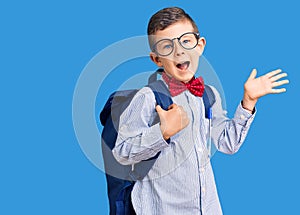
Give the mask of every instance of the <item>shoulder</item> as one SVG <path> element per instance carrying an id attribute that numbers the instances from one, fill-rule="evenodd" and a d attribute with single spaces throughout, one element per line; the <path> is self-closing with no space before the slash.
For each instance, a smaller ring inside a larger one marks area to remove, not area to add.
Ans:
<path id="1" fill-rule="evenodd" d="M 222 88 L 220 89 L 219 89 L 214 86 L 210 85 L 205 85 L 208 86 L 213 94 L 214 100 L 213 104 L 211 105 L 213 112 L 215 116 L 226 115 L 227 111 L 226 110 L 226 102 L 224 93 Z"/>
<path id="2" fill-rule="evenodd" d="M 211 85 L 205 85 L 205 89 L 208 94 L 211 94 L 211 96 L 215 97 L 216 100 L 219 100 L 220 98 L 220 93 L 219 91 L 215 86 Z"/>
<path id="3" fill-rule="evenodd" d="M 216 88 L 215 86 L 211 85 L 206 85 L 206 87 L 205 88 L 208 99 L 209 101 L 210 99 L 210 103 L 212 103 L 212 106 L 217 106 L 226 107 L 225 95 L 224 94 L 222 88 L 221 90 Z M 212 100 L 213 102 L 211 102 Z"/>
<path id="4" fill-rule="evenodd" d="M 134 119 L 140 119 L 143 121 L 147 121 L 151 120 L 152 115 L 155 110 L 156 103 L 155 98 L 153 94 L 151 89 L 147 87 L 143 87 L 137 91 L 130 101 L 126 106 L 121 116 L 122 122 L 128 122 Z"/>
<path id="5" fill-rule="evenodd" d="M 151 107 L 155 107 L 155 97 L 153 92 L 150 88 L 145 86 L 137 91 L 137 92 L 134 96 L 131 102 L 131 106 L 132 105 L 136 107 L 147 107 L 145 108 Z"/>
<path id="6" fill-rule="evenodd" d="M 219 94 L 218 90 L 212 85 L 205 85 L 205 90 L 210 90 L 215 94 Z"/>
<path id="7" fill-rule="evenodd" d="M 139 97 L 151 100 L 155 99 L 154 94 L 150 87 L 144 86 L 146 87 L 144 87 L 137 91 L 139 92 L 136 93 L 136 97 Z"/>

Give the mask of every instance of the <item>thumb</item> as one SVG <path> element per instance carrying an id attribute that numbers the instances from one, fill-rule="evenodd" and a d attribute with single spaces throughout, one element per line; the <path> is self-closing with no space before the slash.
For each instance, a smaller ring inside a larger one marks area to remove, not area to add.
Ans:
<path id="1" fill-rule="evenodd" d="M 158 106 L 157 104 L 156 109 L 157 113 L 160 114 L 164 111 L 159 104 Z"/>
<path id="2" fill-rule="evenodd" d="M 255 69 L 253 69 L 248 79 L 248 80 L 251 79 L 255 79 L 255 78 L 257 74 L 257 70 Z"/>

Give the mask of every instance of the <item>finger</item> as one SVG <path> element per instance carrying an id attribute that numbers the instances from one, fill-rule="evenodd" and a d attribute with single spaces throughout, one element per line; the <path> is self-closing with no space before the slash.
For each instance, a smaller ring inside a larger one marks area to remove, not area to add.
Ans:
<path id="1" fill-rule="evenodd" d="M 164 111 L 159 104 L 158 106 L 157 104 L 156 109 L 157 113 L 160 113 Z"/>
<path id="2" fill-rule="evenodd" d="M 277 75 L 278 74 L 283 70 L 280 69 L 276 69 L 278 70 L 275 70 L 266 74 L 267 77 L 270 78 L 273 76 Z"/>
<path id="3" fill-rule="evenodd" d="M 182 114 L 183 116 L 187 116 L 187 114 L 185 110 L 182 106 L 178 106 L 178 109 L 181 115 Z"/>
<path id="4" fill-rule="evenodd" d="M 180 114 L 184 112 L 184 110 L 182 106 L 178 106 L 178 109 L 177 109 L 180 113 Z"/>
<path id="5" fill-rule="evenodd" d="M 277 94 L 281 93 L 286 92 L 286 89 L 285 88 L 282 88 L 278 89 L 272 89 L 272 91 L 271 92 L 275 94 Z"/>
<path id="6" fill-rule="evenodd" d="M 289 82 L 289 80 L 281 80 L 283 81 L 279 81 L 272 83 L 272 87 L 277 87 L 282 85 L 290 83 Z"/>
<path id="7" fill-rule="evenodd" d="M 176 108 L 178 106 L 174 103 L 172 104 L 168 107 L 168 111 L 169 110 Z"/>
<path id="8" fill-rule="evenodd" d="M 287 76 L 287 73 L 283 73 L 276 75 L 270 78 L 271 81 L 276 81 L 282 78 Z"/>
<path id="9" fill-rule="evenodd" d="M 257 70 L 255 69 L 253 69 L 248 79 L 248 80 L 251 79 L 255 79 L 255 78 L 257 74 Z"/>

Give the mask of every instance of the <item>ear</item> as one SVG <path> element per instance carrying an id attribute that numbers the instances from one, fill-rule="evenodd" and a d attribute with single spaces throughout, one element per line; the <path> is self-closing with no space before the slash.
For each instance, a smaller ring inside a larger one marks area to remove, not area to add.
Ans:
<path id="1" fill-rule="evenodd" d="M 206 41 L 204 37 L 200 37 L 198 41 L 198 45 L 197 45 L 200 56 L 201 56 L 204 50 L 206 43 Z"/>
<path id="2" fill-rule="evenodd" d="M 162 67 L 163 65 L 161 62 L 160 57 L 155 54 L 154 52 L 150 52 L 150 58 L 158 67 Z"/>

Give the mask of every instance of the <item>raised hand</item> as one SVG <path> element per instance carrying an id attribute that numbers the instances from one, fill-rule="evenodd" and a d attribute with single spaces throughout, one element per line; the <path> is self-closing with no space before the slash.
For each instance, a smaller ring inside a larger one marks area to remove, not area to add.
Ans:
<path id="1" fill-rule="evenodd" d="M 288 79 L 283 80 L 279 80 L 287 76 L 287 73 L 282 73 L 282 70 L 280 69 L 275 70 L 268 73 L 262 76 L 256 78 L 257 72 L 254 68 L 244 86 L 244 91 L 243 106 L 244 108 L 252 111 L 258 99 L 263 96 L 269 94 L 276 94 L 285 92 L 287 90 L 284 88 L 275 88 L 289 83 Z"/>
<path id="2" fill-rule="evenodd" d="M 159 116 L 160 120 L 160 126 L 164 139 L 166 140 L 180 131 L 184 128 L 189 124 L 189 120 L 187 114 L 183 108 L 182 106 L 179 106 L 175 104 L 171 104 L 173 105 L 170 105 L 167 111 L 163 110 L 159 105 L 156 106 L 156 110 Z"/>

